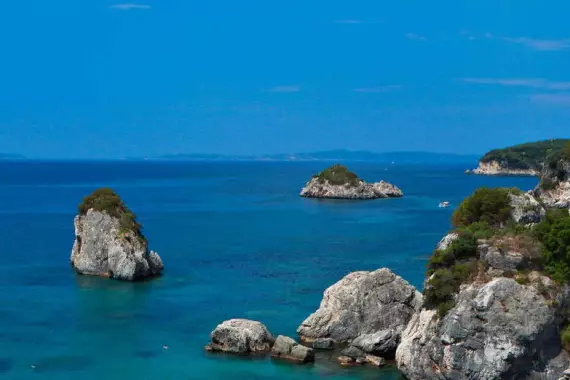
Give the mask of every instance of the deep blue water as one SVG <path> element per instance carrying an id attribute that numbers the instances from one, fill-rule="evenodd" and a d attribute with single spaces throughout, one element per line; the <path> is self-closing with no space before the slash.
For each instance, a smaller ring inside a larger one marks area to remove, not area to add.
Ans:
<path id="1" fill-rule="evenodd" d="M 297 325 L 318 307 L 324 289 L 352 271 L 388 267 L 418 287 L 422 284 L 425 260 L 448 227 L 452 209 L 438 209 L 438 203 L 444 199 L 455 205 L 479 186 L 516 186 L 529 190 L 537 181 L 532 178 L 466 176 L 462 166 L 416 167 L 355 162 L 349 166 L 366 180 L 389 180 L 405 191 L 405 198 L 373 201 L 320 201 L 297 197 L 301 186 L 314 173 L 324 168 L 327 163 L 163 163 L 154 162 L 60 163 L 0 162 L 0 376 L 4 379 L 137 379 L 228 379 L 399 379 L 394 369 L 342 369 L 322 356 L 316 365 L 297 366 L 265 360 L 207 355 L 203 350 L 211 330 L 224 319 L 243 317 L 263 321 L 273 333 L 294 336 Z M 112 186 L 138 215 L 152 248 L 160 253 L 167 267 L 164 277 L 153 281 L 134 284 L 75 275 L 68 262 L 73 240 L 73 217 L 81 198 L 100 186 Z"/>

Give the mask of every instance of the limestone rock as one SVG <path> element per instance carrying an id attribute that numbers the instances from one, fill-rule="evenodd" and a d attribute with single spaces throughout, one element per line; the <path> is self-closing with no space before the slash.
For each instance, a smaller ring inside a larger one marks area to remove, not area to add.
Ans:
<path id="1" fill-rule="evenodd" d="M 301 345 L 291 338 L 285 336 L 279 335 L 276 340 L 271 351 L 272 357 L 277 358 L 300 362 L 303 363 L 314 362 L 315 358 L 313 349 Z"/>
<path id="2" fill-rule="evenodd" d="M 459 234 L 456 232 L 452 232 L 448 234 L 443 238 L 441 240 L 437 245 L 436 250 L 444 250 L 448 248 L 453 242 L 459 238 Z"/>
<path id="3" fill-rule="evenodd" d="M 330 338 L 316 338 L 312 343 L 312 347 L 315 349 L 326 350 L 330 350 L 334 349 L 335 343 L 334 345 L 334 340 Z"/>
<path id="4" fill-rule="evenodd" d="M 545 165 L 545 166 L 541 174 L 541 182 L 534 191 L 534 195 L 539 198 L 546 207 L 551 208 L 570 208 L 570 161 L 562 159 Z"/>
<path id="5" fill-rule="evenodd" d="M 546 212 L 543 206 L 529 193 L 517 194 L 510 193 L 509 195 L 511 202 L 511 216 L 515 222 L 523 224 L 530 224 L 539 223 L 545 216 Z"/>
<path id="6" fill-rule="evenodd" d="M 326 290 L 319 309 L 308 317 L 299 327 L 297 331 L 302 340 L 310 342 L 320 338 L 330 338 L 339 343 L 349 342 L 364 334 L 374 334 L 378 332 L 387 331 L 391 332 L 389 341 L 398 340 L 401 333 L 414 313 L 419 310 L 422 304 L 422 295 L 411 285 L 388 269 L 384 268 L 371 272 L 353 272 Z"/>
<path id="7" fill-rule="evenodd" d="M 455 307 L 440 321 L 435 310 L 423 309 L 415 314 L 403 333 L 396 354 L 397 366 L 408 380 L 434 379 L 477 380 L 503 379 L 508 380 L 557 380 L 570 362 L 568 356 L 561 348 L 558 328 L 562 322 L 562 312 L 568 305 L 568 288 L 563 289 L 554 302 L 545 298 L 535 287 L 522 285 L 510 278 L 498 277 L 487 283 L 464 285 L 457 296 Z"/>
<path id="8" fill-rule="evenodd" d="M 375 183 L 368 183 L 359 178 L 345 167 L 341 165 L 334 165 L 327 169 L 312 178 L 303 188 L 300 193 L 301 197 L 343 199 L 369 199 L 399 197 L 403 197 L 403 192 L 395 186 L 386 182 L 382 181 Z"/>
<path id="9" fill-rule="evenodd" d="M 389 329 L 384 330 L 371 334 L 363 334 L 359 336 L 350 343 L 352 347 L 359 349 L 367 353 L 382 357 L 393 358 L 401 336 L 394 331 Z"/>
<path id="10" fill-rule="evenodd" d="M 243 319 L 231 319 L 217 326 L 211 334 L 211 343 L 206 346 L 207 351 L 243 354 L 266 353 L 270 351 L 275 339 L 264 325 L 260 322 Z"/>
<path id="11" fill-rule="evenodd" d="M 514 176 L 535 176 L 539 175 L 539 171 L 532 169 L 518 169 L 510 168 L 504 163 L 498 161 L 494 161 L 484 162 L 481 161 L 476 169 L 470 170 L 468 174 L 486 175 L 507 176 L 509 175 Z"/>
<path id="12" fill-rule="evenodd" d="M 74 221 L 75 231 L 75 239 L 71 256 L 71 264 L 80 274 L 99 276 L 131 281 L 159 275 L 164 267 L 161 258 L 154 252 L 148 250 L 147 241 L 132 231 L 124 231 L 119 218 L 111 216 L 104 212 L 91 209 L 83 215 L 76 216 Z"/>

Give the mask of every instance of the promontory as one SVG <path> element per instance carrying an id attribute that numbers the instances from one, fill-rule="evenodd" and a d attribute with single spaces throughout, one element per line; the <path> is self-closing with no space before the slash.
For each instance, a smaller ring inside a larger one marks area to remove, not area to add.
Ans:
<path id="1" fill-rule="evenodd" d="M 75 233 L 75 239 L 71 256 L 71 264 L 79 274 L 106 277 L 121 280 L 134 281 L 162 274 L 163 264 L 158 254 L 148 249 L 148 243 L 134 214 L 114 191 L 108 188 L 100 188 L 85 198 L 79 207 L 79 213 L 74 219 Z"/>
<path id="2" fill-rule="evenodd" d="M 399 188 L 389 183 L 382 181 L 375 183 L 370 183 L 366 182 L 342 165 L 334 165 L 319 173 L 313 176 L 301 191 L 300 196 L 304 197 L 313 198 L 348 199 L 370 199 L 385 198 L 402 197 L 403 193 Z"/>
<path id="3" fill-rule="evenodd" d="M 554 139 L 549 140 L 520 144 L 505 148 L 492 150 L 485 154 L 480 160 L 477 168 L 465 171 L 470 174 L 491 175 L 538 176 L 543 169 L 545 163 L 554 155 L 558 154 L 564 150 L 569 148 L 570 140 L 566 139 Z"/>

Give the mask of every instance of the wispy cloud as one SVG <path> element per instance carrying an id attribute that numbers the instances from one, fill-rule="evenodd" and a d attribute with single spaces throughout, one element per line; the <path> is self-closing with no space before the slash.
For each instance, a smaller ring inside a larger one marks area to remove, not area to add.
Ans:
<path id="1" fill-rule="evenodd" d="M 111 8 L 119 10 L 146 10 L 151 9 L 151 5 L 142 4 L 130 3 L 127 3 L 123 4 L 115 4 L 110 6 Z"/>
<path id="2" fill-rule="evenodd" d="M 427 38 L 421 35 L 416 34 L 412 33 L 408 33 L 404 35 L 406 36 L 405 37 L 411 40 L 424 41 L 428 40 L 427 39 Z"/>
<path id="3" fill-rule="evenodd" d="M 352 19 L 343 19 L 341 20 L 335 20 L 334 22 L 338 24 L 360 24 L 364 22 L 362 20 Z"/>
<path id="4" fill-rule="evenodd" d="M 284 93 L 299 92 L 301 89 L 301 87 L 296 85 L 290 85 L 286 86 L 278 86 L 274 87 L 269 90 L 271 92 Z"/>
<path id="5" fill-rule="evenodd" d="M 535 103 L 554 105 L 570 106 L 570 94 L 535 94 L 530 96 L 531 101 Z"/>
<path id="6" fill-rule="evenodd" d="M 467 83 L 494 85 L 509 86 L 523 87 L 538 88 L 552 90 L 563 90 L 570 89 L 570 82 L 558 81 L 551 81 L 539 78 L 515 78 L 511 79 L 505 78 L 462 78 L 458 79 Z"/>
<path id="7" fill-rule="evenodd" d="M 570 48 L 570 39 L 561 39 L 555 40 L 537 39 L 521 37 L 514 38 L 508 37 L 504 37 L 503 40 L 509 42 L 523 45 L 535 50 L 542 51 L 556 51 L 568 49 Z"/>
<path id="8" fill-rule="evenodd" d="M 357 88 L 352 90 L 353 92 L 368 93 L 379 93 L 393 91 L 403 88 L 402 87 L 401 85 L 387 85 L 385 86 L 372 87 L 364 88 Z"/>

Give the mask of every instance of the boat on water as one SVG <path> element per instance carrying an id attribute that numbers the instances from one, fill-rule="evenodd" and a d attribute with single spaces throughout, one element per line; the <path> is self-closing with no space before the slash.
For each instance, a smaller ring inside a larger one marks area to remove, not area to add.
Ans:
<path id="1" fill-rule="evenodd" d="M 449 207 L 450 203 L 447 201 L 442 201 L 444 202 L 440 202 L 439 206 L 440 208 L 444 208 Z"/>

